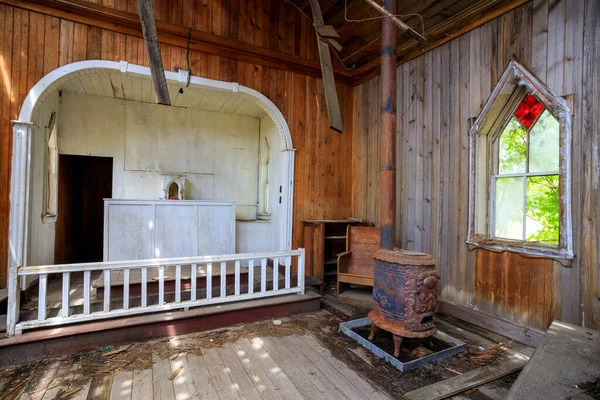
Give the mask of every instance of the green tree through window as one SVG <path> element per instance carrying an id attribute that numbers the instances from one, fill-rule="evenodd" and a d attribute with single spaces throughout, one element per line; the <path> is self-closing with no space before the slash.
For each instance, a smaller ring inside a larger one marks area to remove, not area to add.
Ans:
<path id="1" fill-rule="evenodd" d="M 494 176 L 495 192 L 494 236 L 500 238 L 541 242 L 555 245 L 559 244 L 560 224 L 560 194 L 559 165 L 560 129 L 558 120 L 531 94 L 527 94 L 513 114 L 499 137 L 497 159 L 497 172 Z"/>

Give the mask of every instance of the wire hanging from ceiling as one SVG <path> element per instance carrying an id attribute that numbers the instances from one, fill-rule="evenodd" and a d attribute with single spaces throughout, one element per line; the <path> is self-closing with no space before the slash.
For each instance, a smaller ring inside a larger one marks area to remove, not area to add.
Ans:
<path id="1" fill-rule="evenodd" d="M 380 19 L 389 17 L 384 15 L 372 17 L 368 17 L 363 19 L 349 19 L 347 16 L 347 0 L 344 0 L 344 20 L 348 22 L 363 22 L 367 21 Z M 393 16 L 400 18 L 413 16 L 417 16 L 421 21 L 421 35 L 425 37 L 425 32 L 424 19 L 420 14 L 416 13 L 411 13 L 409 14 L 398 14 Z M 381 39 L 381 36 L 379 36 L 373 40 L 360 48 L 351 54 L 343 58 L 344 62 L 367 48 Z"/>
<path id="2" fill-rule="evenodd" d="M 388 16 L 382 15 L 360 19 L 348 19 L 347 14 L 348 6 L 347 4 L 348 0 L 344 0 L 344 20 L 348 22 L 362 22 L 379 19 L 388 18 Z M 411 13 L 407 14 L 397 14 L 393 16 L 400 18 L 415 16 L 419 17 L 421 24 L 421 35 L 425 37 L 425 32 L 424 21 L 423 17 L 417 13 Z"/>

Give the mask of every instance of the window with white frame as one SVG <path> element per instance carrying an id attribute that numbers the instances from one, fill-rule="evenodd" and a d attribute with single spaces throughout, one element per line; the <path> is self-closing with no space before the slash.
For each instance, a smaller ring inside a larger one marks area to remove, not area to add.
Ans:
<path id="1" fill-rule="evenodd" d="M 56 113 L 53 111 L 47 129 L 46 152 L 45 157 L 46 161 L 45 172 L 44 197 L 44 207 L 42 217 L 44 223 L 55 223 L 58 212 L 58 168 L 58 132 L 56 120 Z"/>
<path id="2" fill-rule="evenodd" d="M 570 106 L 564 99 L 555 95 L 532 74 L 513 59 L 471 130 L 471 194 L 469 236 L 468 243 L 473 245 L 545 256 L 569 259 L 573 257 L 571 240 L 569 159 L 570 147 Z"/>

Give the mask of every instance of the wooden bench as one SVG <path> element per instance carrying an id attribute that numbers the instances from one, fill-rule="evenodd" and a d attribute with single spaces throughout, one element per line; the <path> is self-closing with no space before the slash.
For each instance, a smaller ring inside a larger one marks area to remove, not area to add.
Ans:
<path id="1" fill-rule="evenodd" d="M 346 251 L 342 253 L 338 254 L 337 265 L 337 277 L 338 281 L 337 288 L 338 301 L 343 297 L 356 297 L 357 300 L 371 302 L 371 293 L 366 291 L 361 292 L 353 291 L 350 293 L 347 289 L 349 284 L 368 286 L 373 287 L 374 265 L 374 257 L 380 246 L 380 228 L 373 227 L 348 226 L 347 230 L 346 245 Z"/>

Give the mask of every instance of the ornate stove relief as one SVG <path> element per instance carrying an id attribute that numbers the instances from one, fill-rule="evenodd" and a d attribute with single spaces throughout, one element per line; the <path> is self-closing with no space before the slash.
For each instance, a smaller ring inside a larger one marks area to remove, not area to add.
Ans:
<path id="1" fill-rule="evenodd" d="M 163 199 L 168 200 L 185 200 L 185 189 L 186 175 L 162 175 L 163 186 L 162 191 Z"/>
<path id="2" fill-rule="evenodd" d="M 432 271 L 430 267 L 420 267 L 414 266 L 406 272 L 406 276 L 404 305 L 405 311 L 405 321 L 404 325 L 407 330 L 412 330 L 416 331 L 434 328 L 433 314 L 437 306 L 437 296 L 439 277 L 438 271 Z"/>

